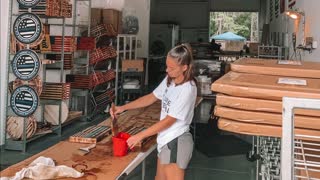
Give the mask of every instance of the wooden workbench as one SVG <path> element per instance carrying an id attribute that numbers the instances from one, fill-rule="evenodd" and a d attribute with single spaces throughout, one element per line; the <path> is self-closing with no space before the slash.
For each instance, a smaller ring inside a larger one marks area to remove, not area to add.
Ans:
<path id="1" fill-rule="evenodd" d="M 51 157 L 56 163 L 56 165 L 65 165 L 71 167 L 78 164 L 85 164 L 87 167 L 85 176 L 79 179 L 87 180 L 106 179 L 116 179 L 130 163 L 132 161 L 137 157 L 140 152 L 129 152 L 125 157 L 113 157 L 111 138 L 110 136 L 97 143 L 96 148 L 92 149 L 90 153 L 84 156 L 79 155 L 76 153 L 79 148 L 88 146 L 87 144 L 73 143 L 67 141 L 63 141 L 35 155 L 0 172 L 1 177 L 10 177 L 16 175 L 14 174 L 28 165 L 39 156 Z M 160 101 L 148 107 L 135 110 L 129 111 L 119 117 L 118 121 L 120 125 L 120 131 L 136 123 L 143 123 L 149 126 L 159 121 L 160 113 Z M 154 139 L 148 143 L 147 148 L 155 145 L 156 141 Z M 101 123 L 101 125 L 109 125 L 110 121 L 109 119 Z M 84 166 L 78 165 L 75 169 L 79 170 L 84 169 Z M 201 102 L 201 98 L 197 98 L 196 106 Z"/>

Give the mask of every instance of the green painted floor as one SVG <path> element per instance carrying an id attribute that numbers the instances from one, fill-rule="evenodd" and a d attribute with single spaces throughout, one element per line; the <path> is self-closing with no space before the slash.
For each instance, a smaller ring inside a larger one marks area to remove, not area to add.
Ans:
<path id="1" fill-rule="evenodd" d="M 246 160 L 246 156 L 244 152 L 239 153 L 238 149 L 228 142 L 225 142 L 223 136 L 221 136 L 221 147 L 220 144 L 220 136 L 218 136 L 214 139 L 219 143 L 215 143 L 217 147 L 208 147 L 211 148 L 221 148 L 218 150 L 224 152 L 223 148 L 228 148 L 226 151 L 231 155 L 210 154 L 210 158 L 202 152 L 204 151 L 196 148 L 189 166 L 186 171 L 186 180 L 254 180 L 256 175 L 255 170 L 255 163 Z M 27 153 L 24 153 L 16 151 L 8 151 L 2 149 L 0 159 L 0 169 L 2 170 L 31 156 L 53 145 L 61 140 L 68 138 L 71 135 L 81 130 L 90 125 L 99 123 L 99 121 L 90 123 L 84 122 L 71 124 L 63 128 L 63 136 L 59 138 L 57 135 L 52 134 L 36 140 L 28 145 Z M 212 102 L 207 100 L 201 103 L 195 114 L 195 118 L 200 125 L 206 127 L 209 117 L 209 113 Z M 146 160 L 146 180 L 154 179 L 156 168 L 156 152 L 153 152 Z M 136 180 L 141 179 L 141 164 L 131 173 L 129 175 L 126 179 L 131 180 Z M 206 137 L 208 133 L 204 132 L 204 129 L 196 127 L 197 134 L 196 143 L 202 143 L 203 138 L 209 138 L 211 137 Z M 230 147 L 235 151 L 230 153 Z"/>

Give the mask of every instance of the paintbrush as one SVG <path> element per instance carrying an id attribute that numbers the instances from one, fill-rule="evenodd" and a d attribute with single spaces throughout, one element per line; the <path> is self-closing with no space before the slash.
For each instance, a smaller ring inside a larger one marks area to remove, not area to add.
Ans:
<path id="1" fill-rule="evenodd" d="M 117 136 L 119 128 L 118 127 L 116 114 L 114 114 L 114 116 L 111 120 L 111 126 L 112 134 L 113 136 Z M 115 112 L 115 106 L 113 102 L 111 106 L 113 112 Z"/>
<path id="2" fill-rule="evenodd" d="M 78 149 L 77 154 L 84 156 L 85 155 L 91 152 L 89 151 L 97 146 L 95 145 L 97 144 L 93 144 L 87 147 L 82 147 Z"/>

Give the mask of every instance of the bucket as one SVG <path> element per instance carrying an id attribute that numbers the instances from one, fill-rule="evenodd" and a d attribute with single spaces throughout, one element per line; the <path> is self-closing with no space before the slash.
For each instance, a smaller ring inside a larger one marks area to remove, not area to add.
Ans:
<path id="1" fill-rule="evenodd" d="M 126 141 L 130 138 L 130 134 L 122 132 L 119 132 L 117 136 L 112 137 L 113 147 L 113 155 L 116 156 L 125 156 L 127 154 L 128 150 L 128 146 Z"/>

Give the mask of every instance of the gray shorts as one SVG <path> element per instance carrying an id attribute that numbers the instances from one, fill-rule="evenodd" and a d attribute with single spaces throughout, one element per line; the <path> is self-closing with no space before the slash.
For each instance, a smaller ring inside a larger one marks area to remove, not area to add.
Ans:
<path id="1" fill-rule="evenodd" d="M 190 132 L 185 132 L 185 133 L 178 137 L 174 139 L 170 142 L 162 147 L 160 151 L 160 153 L 158 153 L 158 157 L 160 160 L 161 164 L 165 164 L 176 163 L 180 169 L 186 169 L 190 161 L 192 156 L 193 146 L 193 140 L 192 136 Z"/>

